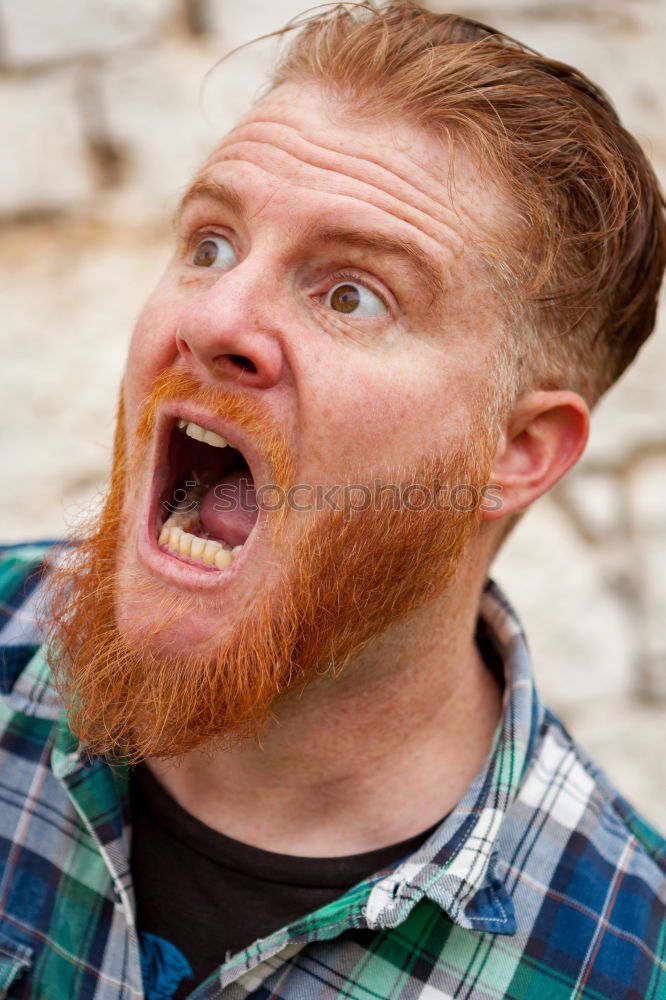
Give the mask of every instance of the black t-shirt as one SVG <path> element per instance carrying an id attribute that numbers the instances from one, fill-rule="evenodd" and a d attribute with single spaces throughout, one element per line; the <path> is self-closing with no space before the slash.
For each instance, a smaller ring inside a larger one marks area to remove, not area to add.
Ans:
<path id="1" fill-rule="evenodd" d="M 208 827 L 179 806 L 144 765 L 134 770 L 131 788 L 133 836 L 131 864 L 136 892 L 143 969 L 147 1000 L 182 1000 L 232 954 L 276 930 L 330 902 L 369 875 L 390 866 L 414 852 L 439 825 L 398 844 L 357 855 L 332 858 L 304 858 L 270 852 L 239 842 Z"/>
<path id="2" fill-rule="evenodd" d="M 131 791 L 133 838 L 131 863 L 136 892 L 146 1000 L 182 1000 L 231 954 L 335 899 L 365 877 L 390 866 L 413 853 L 441 823 L 399 844 L 357 855 L 334 858 L 302 858 L 261 850 L 221 834 L 194 818 L 176 802 L 143 765 L 134 770 Z M 477 623 L 476 642 L 486 666 L 503 688 L 503 662 L 482 619 Z"/>

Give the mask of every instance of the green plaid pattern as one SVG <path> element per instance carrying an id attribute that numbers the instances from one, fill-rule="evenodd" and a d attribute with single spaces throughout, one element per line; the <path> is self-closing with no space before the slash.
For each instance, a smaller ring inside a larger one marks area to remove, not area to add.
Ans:
<path id="1" fill-rule="evenodd" d="M 191 993 L 192 1000 L 246 1000 L 499 1000 L 666 1000 L 665 841 L 639 817 L 536 697 L 525 641 L 515 615 L 493 582 L 487 584 L 479 613 L 504 663 L 506 680 L 504 711 L 491 755 L 455 810 L 419 850 L 390 869 L 377 872 L 333 902 L 233 955 Z M 0 600 L 3 613 L 0 718 L 0 996 L 29 1000 L 139 1000 L 144 997 L 129 861 L 128 770 L 81 754 L 66 724 L 33 623 L 34 607 L 39 603 L 49 549 L 46 545 L 6 547 L 0 567 Z M 146 1000 L 169 1000 L 153 992 Z"/>

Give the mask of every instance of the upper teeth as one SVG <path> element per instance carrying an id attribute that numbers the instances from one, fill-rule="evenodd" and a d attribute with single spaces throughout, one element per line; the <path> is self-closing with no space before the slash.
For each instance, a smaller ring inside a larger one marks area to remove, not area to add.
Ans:
<path id="1" fill-rule="evenodd" d="M 193 439 L 203 442 L 214 447 L 222 448 L 229 445 L 228 441 L 220 435 L 197 424 L 181 418 L 178 421 L 178 428 Z"/>

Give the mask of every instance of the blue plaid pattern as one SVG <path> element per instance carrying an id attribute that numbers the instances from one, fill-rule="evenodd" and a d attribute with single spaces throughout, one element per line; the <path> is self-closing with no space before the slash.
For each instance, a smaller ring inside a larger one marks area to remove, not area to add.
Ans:
<path id="1" fill-rule="evenodd" d="M 633 810 L 536 697 L 527 648 L 516 617 L 495 584 L 487 584 L 480 612 L 506 668 L 505 708 L 490 757 L 459 804 L 418 851 L 392 869 L 375 873 L 333 902 L 233 955 L 191 993 L 192 1000 L 334 1000 L 566 1000 L 666 1000 L 666 843 Z M 130 829 L 127 769 L 82 755 L 65 721 L 31 617 L 42 588 L 49 546 L 8 546 L 0 563 L 1 655 L 0 750 L 0 997 L 40 1000 L 141 1000 L 144 994 L 129 861 Z"/>

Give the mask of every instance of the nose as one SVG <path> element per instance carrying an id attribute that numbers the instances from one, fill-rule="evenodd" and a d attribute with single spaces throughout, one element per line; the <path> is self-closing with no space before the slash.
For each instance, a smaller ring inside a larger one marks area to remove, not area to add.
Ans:
<path id="1" fill-rule="evenodd" d="M 270 319 L 275 313 L 275 292 L 271 293 L 264 276 L 252 274 L 243 264 L 223 274 L 204 291 L 193 296 L 182 315 L 176 340 L 179 354 L 204 381 L 230 381 L 260 388 L 269 388 L 279 383 L 284 375 L 285 360 L 282 340 L 278 329 Z"/>

